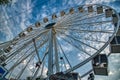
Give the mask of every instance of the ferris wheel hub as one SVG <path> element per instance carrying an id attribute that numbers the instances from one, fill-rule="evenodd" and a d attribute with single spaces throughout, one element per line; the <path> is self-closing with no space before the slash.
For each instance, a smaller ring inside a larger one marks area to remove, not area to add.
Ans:
<path id="1" fill-rule="evenodd" d="M 46 29 L 50 29 L 54 27 L 53 26 L 57 23 L 50 23 L 45 26 Z"/>

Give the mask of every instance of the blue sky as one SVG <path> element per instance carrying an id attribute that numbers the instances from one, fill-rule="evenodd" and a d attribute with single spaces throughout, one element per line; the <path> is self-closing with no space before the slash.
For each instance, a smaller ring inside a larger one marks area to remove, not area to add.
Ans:
<path id="1" fill-rule="evenodd" d="M 81 1 L 77 0 L 43 0 L 45 1 L 34 0 L 36 1 L 28 0 L 23 1 L 25 0 L 16 1 L 18 0 L 12 0 L 15 2 L 11 5 L 13 6 L 8 6 L 2 7 L 1 5 L 0 9 L 2 10 L 1 15 L 3 16 L 1 22 L 3 22 L 0 27 L 1 27 L 2 31 L 1 29 L 0 31 L 4 33 L 0 33 L 3 37 L 1 38 L 4 38 L 0 40 L 1 41 L 5 41 L 5 40 L 7 41 L 11 39 L 27 27 L 32 24 L 35 23 L 35 22 L 40 20 L 44 17 L 51 14 L 62 10 L 67 8 L 68 7 L 76 6 L 78 5 L 85 4 L 100 3 L 108 5 L 110 5 L 114 8 L 119 12 L 119 7 L 120 3 L 119 0 L 79 0 Z M 5 25 L 7 26 L 3 28 L 2 26 L 3 26 Z M 9 19 L 8 18 L 10 17 L 13 17 Z M 7 18 L 8 20 L 6 21 Z M 19 4 L 20 3 L 22 4 Z M 5 36 L 6 35 L 8 36 Z"/>
<path id="2" fill-rule="evenodd" d="M 118 0 L 13 0 L 13 1 L 12 5 L 4 6 L 0 6 L 0 12 L 0 41 L 1 43 L 7 41 L 8 41 L 12 39 L 16 36 L 22 31 L 26 28 L 33 24 L 37 21 L 41 21 L 42 18 L 47 16 L 53 13 L 55 13 L 59 12 L 64 9 L 75 6 L 87 4 L 97 3 L 104 4 L 108 5 L 112 7 L 119 12 L 120 12 L 120 1 Z M 118 74 L 120 73 L 120 69 L 117 73 L 116 71 L 114 75 L 111 71 L 111 74 L 114 76 L 105 77 L 97 76 L 96 80 L 113 80 L 113 78 L 118 77 L 119 80 L 120 78 Z M 119 56 L 113 55 L 111 57 L 110 55 L 110 60 L 112 59 L 116 60 L 110 63 L 110 66 L 114 63 L 118 64 L 120 61 Z M 116 66 L 111 68 L 115 70 L 120 68 L 120 66 L 118 65 L 114 65 Z M 117 68 L 115 67 L 118 66 Z"/>

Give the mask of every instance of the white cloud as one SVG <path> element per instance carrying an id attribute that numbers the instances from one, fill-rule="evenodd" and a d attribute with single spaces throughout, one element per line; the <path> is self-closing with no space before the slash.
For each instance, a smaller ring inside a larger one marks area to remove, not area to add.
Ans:
<path id="1" fill-rule="evenodd" d="M 65 1 L 61 4 L 65 6 L 66 4 L 67 6 L 68 0 L 63 0 Z"/>
<path id="2" fill-rule="evenodd" d="M 7 41 L 13 38 L 13 34 L 10 28 L 11 24 L 9 24 L 9 23 L 6 19 L 10 18 L 9 17 L 7 13 L 6 12 L 5 8 L 2 8 L 3 10 L 4 15 L 0 15 L 3 16 L 3 20 L 1 20 L 0 21 L 2 21 L 1 24 L 3 24 L 1 27 L 2 32 L 6 34 L 7 36 L 5 37 L 7 37 L 5 41 Z"/>
<path id="3" fill-rule="evenodd" d="M 43 18 L 47 16 L 46 12 L 45 14 L 44 12 L 42 15 Z"/>
<path id="4" fill-rule="evenodd" d="M 48 6 L 44 5 L 43 4 L 42 9 L 44 9 Z"/>
<path id="5" fill-rule="evenodd" d="M 24 23 L 25 19 L 25 16 L 27 15 L 23 14 L 22 13 L 21 19 L 22 17 L 20 24 L 21 29 L 24 30 L 26 27 Z"/>
<path id="6" fill-rule="evenodd" d="M 27 62 L 25 59 L 22 63 L 25 65 Z"/>
<path id="7" fill-rule="evenodd" d="M 113 75 L 114 73 L 115 72 L 111 71 L 110 70 L 109 75 Z"/>
<path id="8" fill-rule="evenodd" d="M 30 17 L 32 16 L 30 15 L 33 10 L 32 9 L 26 12 L 27 13 L 20 15 L 22 16 L 20 21 L 20 25 L 22 30 L 26 28 L 25 23 L 24 22 L 26 18 Z M 8 36 L 7 35 L 8 39 L 13 38 L 13 34 L 9 26 L 11 26 L 10 23 L 8 27 L 8 22 L 5 22 L 5 26 L 7 26 L 3 29 L 6 31 L 4 31 Z M 22 13 L 23 10 L 22 9 L 28 10 L 27 9 L 31 8 L 32 4 L 31 0 L 27 0 L 27 2 L 25 3 L 20 3 L 23 5 L 21 7 L 23 8 L 19 9 Z M 83 2 L 79 0 L 76 0 L 76 1 L 74 4 L 72 0 L 68 0 L 70 1 L 66 0 L 63 2 L 64 6 L 64 7 L 68 5 L 68 4 L 70 5 L 79 4 Z M 87 4 L 91 3 L 89 4 L 93 3 L 96 3 L 109 2 L 110 0 L 86 0 L 85 3 Z M 64 47 L 64 50 L 68 52 L 68 51 L 72 51 L 73 49 L 74 48 L 68 45 L 66 45 L 70 47 Z M 37 18 L 48 16 L 47 15 L 47 13 L 42 13 L 41 11 L 42 15 L 41 13 L 42 16 L 41 17 L 38 13 Z M 80 60 L 85 60 L 83 59 L 87 56 L 83 56 L 80 54 L 78 54 L 78 56 Z M 118 63 L 120 61 L 115 59 L 117 58 L 113 58 L 112 60 L 115 60 L 110 62 L 114 62 Z M 48 69 L 45 67 L 44 72 L 44 76 L 46 74 Z M 109 75 L 110 74 L 111 75 L 115 75 L 114 72 L 115 71 L 110 71 Z M 32 69 L 35 67 L 31 65 L 30 66 L 29 68 Z M 56 11 L 57 8 L 53 8 L 53 12 Z M 46 9 L 46 6 L 45 5 L 41 8 Z M 69 68 L 69 66 L 70 65 L 66 64 L 67 68 Z M 104 52 L 107 53 L 108 53 L 108 49 Z M 28 25 L 31 23 L 28 21 L 27 24 Z M 26 64 L 26 61 L 24 61 L 24 64 Z M 28 73 L 30 72 L 26 71 L 25 74 L 27 72 Z M 102 79 L 104 78 L 100 79 L 98 80 L 104 80 Z M 8 15 L 5 16 L 8 18 Z M 65 45 L 67 44 L 63 45 L 63 46 L 67 46 Z M 15 2 L 17 1 L 15 0 L 14 0 Z M 105 37 L 104 35 L 103 39 Z M 111 66 L 113 67 L 112 64 Z M 24 75 L 27 76 L 29 75 Z M 29 14 L 30 16 L 28 16 Z M 37 20 L 39 20 L 38 18 Z M 115 0 L 112 0 L 113 1 Z M 120 69 L 119 70 L 120 72 Z"/>
<path id="9" fill-rule="evenodd" d="M 20 26 L 23 31 L 26 28 L 25 22 L 27 18 L 33 17 L 31 16 L 32 9 L 31 8 L 32 8 L 32 5 L 34 5 L 32 4 L 31 0 L 28 1 L 28 0 L 26 1 L 26 4 L 24 3 L 21 4 L 21 7 L 22 7 L 20 11 L 23 12 L 22 8 L 24 9 L 24 13 L 21 14 L 21 22 L 20 22 Z M 22 6 L 23 5 L 23 6 Z"/>
<path id="10" fill-rule="evenodd" d="M 65 64 L 66 68 L 69 69 L 70 68 L 69 64 Z"/>

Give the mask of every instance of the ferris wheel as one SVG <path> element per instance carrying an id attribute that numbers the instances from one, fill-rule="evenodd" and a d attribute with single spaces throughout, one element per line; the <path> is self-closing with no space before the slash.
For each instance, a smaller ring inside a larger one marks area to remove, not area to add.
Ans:
<path id="1" fill-rule="evenodd" d="M 94 70 L 94 74 L 97 74 L 97 68 L 93 67 L 92 69 L 87 68 L 86 70 L 85 67 L 88 62 L 93 61 L 92 65 L 96 62 L 92 60 L 97 60 L 102 55 L 99 55 L 109 44 L 110 42 L 116 34 L 118 29 L 119 23 L 119 16 L 117 12 L 109 6 L 94 4 L 92 5 L 85 5 L 72 7 L 61 11 L 58 13 L 54 13 L 49 16 L 44 17 L 42 20 L 37 22 L 33 25 L 31 25 L 19 34 L 13 39 L 7 42 L 0 44 L 0 65 L 3 70 L 4 68 L 3 74 L 1 74 L 2 78 L 10 79 L 23 80 L 27 79 L 30 80 L 38 80 L 43 78 L 47 80 L 57 80 L 61 79 L 68 80 L 79 80 L 86 76 L 87 74 L 91 73 L 92 70 Z M 105 61 L 106 56 L 102 54 L 103 55 Z M 77 74 L 78 78 L 74 77 L 74 75 L 76 76 Z"/>

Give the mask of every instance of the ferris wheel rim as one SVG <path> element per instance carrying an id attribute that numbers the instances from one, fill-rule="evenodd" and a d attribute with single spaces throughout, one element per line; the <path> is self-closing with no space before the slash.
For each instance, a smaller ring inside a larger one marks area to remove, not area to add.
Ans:
<path id="1" fill-rule="evenodd" d="M 119 28 L 119 21 L 118 19 L 117 26 L 116 25 L 117 28 L 110 38 L 106 43 L 106 45 L 105 43 L 103 47 L 105 47 L 101 49 L 104 49 L 110 42 L 110 40 L 111 42 L 113 38 L 116 34 Z M 86 6 L 95 5 L 104 6 L 110 8 L 115 11 L 115 15 L 116 14 L 119 20 L 119 13 L 118 15 L 117 11 L 110 7 L 102 4 L 88 4 L 86 5 L 80 5 L 82 6 Z M 99 49 L 101 50 L 99 53 L 103 50 Z M 96 51 L 96 53 L 97 53 L 97 52 Z"/>
<path id="2" fill-rule="evenodd" d="M 113 34 L 112 35 L 110 39 L 106 42 L 102 48 L 101 47 L 98 53 L 98 51 L 89 58 L 89 60 L 84 61 L 79 65 L 81 66 L 85 64 L 92 59 L 94 59 L 92 58 L 99 54 L 102 50 L 104 50 L 113 38 L 117 32 L 119 27 L 119 19 L 116 27 L 117 27 L 117 28 Z M 69 69 L 65 71 L 66 73 L 69 72 L 74 71 L 71 69 Z M 118 19 L 119 17 L 119 16 L 117 12 L 113 9 L 117 15 Z M 78 65 L 77 63 L 76 67 Z M 93 5 L 95 4 L 90 4 Z M 85 6 L 87 5 L 82 5 Z M 96 3 L 95 5 L 97 5 Z M 104 4 L 103 6 L 105 6 Z M 73 67 L 75 67 L 74 65 Z"/>
<path id="3" fill-rule="evenodd" d="M 99 52 L 98 52 L 94 53 L 97 54 L 95 55 L 94 54 L 91 56 L 91 60 L 87 61 L 88 60 L 81 62 L 81 63 L 74 66 L 74 68 L 78 69 L 76 68 L 79 66 L 80 67 L 92 60 L 94 57 L 99 54 L 101 54 L 99 53 L 102 52 L 102 48 L 103 48 L 103 50 L 108 46 L 116 34 L 119 28 L 120 22 L 120 17 L 116 10 L 115 10 L 112 8 L 108 6 L 101 4 L 90 4 L 91 5 L 98 5 L 102 6 L 100 5 L 108 7 L 115 11 L 116 16 L 117 14 L 118 20 L 116 28 L 117 26 L 117 28 L 115 32 L 114 32 L 110 38 L 106 43 L 107 44 L 103 44 L 105 45 L 101 48 L 101 51 Z M 83 74 L 81 78 L 82 78 L 89 74 L 92 70 L 93 69 L 90 70 L 84 74 Z M 76 69 L 71 70 L 73 69 L 69 69 L 64 72 L 67 73 L 75 70 Z M 84 5 L 83 5 L 81 6 L 86 6 Z M 108 56 L 109 56 L 109 55 L 108 54 Z M 82 65 L 82 63 L 83 63 L 83 64 Z M 89 5 L 89 4 L 88 4 L 88 5 Z"/>

